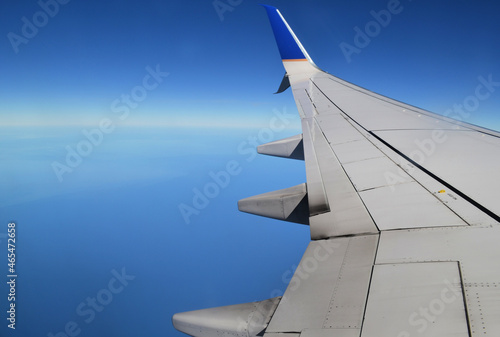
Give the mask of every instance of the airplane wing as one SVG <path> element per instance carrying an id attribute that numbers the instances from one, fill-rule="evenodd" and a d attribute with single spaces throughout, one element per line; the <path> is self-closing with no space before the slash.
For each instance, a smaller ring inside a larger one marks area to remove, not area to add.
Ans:
<path id="1" fill-rule="evenodd" d="M 435 114 L 372 92 L 326 73 L 315 65 L 279 11 L 275 7 L 265 6 L 286 72 L 279 91 L 284 91 L 290 85 L 302 122 L 302 134 L 260 146 L 257 150 L 263 154 L 304 160 L 307 182 L 301 185 L 240 200 L 239 207 L 242 211 L 310 226 L 311 241 L 283 296 L 264 301 L 176 314 L 172 321 L 177 329 L 193 336 L 337 337 L 500 336 L 500 178 L 500 133 Z M 490 90 L 484 82 L 483 94 Z"/>

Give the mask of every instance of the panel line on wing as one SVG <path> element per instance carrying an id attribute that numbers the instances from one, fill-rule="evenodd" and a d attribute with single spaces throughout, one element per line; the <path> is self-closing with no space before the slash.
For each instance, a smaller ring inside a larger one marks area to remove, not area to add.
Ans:
<path id="1" fill-rule="evenodd" d="M 472 130 L 464 129 L 456 129 L 436 128 L 398 128 L 400 129 L 395 128 L 393 129 L 374 129 L 369 131 L 373 132 L 398 131 L 419 131 L 434 130 L 452 132 L 469 132 Z"/>
<path id="2" fill-rule="evenodd" d="M 314 131 L 310 124 L 310 120 L 306 119 L 302 120 L 303 139 L 304 153 L 306 166 L 307 186 L 309 204 L 309 208 L 311 216 L 323 213 L 330 211 L 328 199 L 322 175 L 321 168 L 313 141 L 314 137 L 313 133 Z"/>
<path id="3" fill-rule="evenodd" d="M 473 336 L 471 318 L 470 319 L 469 309 L 468 298 L 466 291 L 466 285 L 464 279 L 464 274 L 462 269 L 462 265 L 461 261 L 457 261 L 458 265 L 459 281 L 460 279 L 462 291 L 462 295 L 464 299 L 464 304 L 466 315 L 466 320 L 469 333 L 469 336 Z"/>
<path id="4" fill-rule="evenodd" d="M 365 325 L 364 324 L 367 312 L 368 301 L 372 286 L 372 283 L 374 275 L 375 267 L 377 259 L 377 257 L 379 253 L 379 249 L 381 242 L 381 233 L 378 237 L 376 245 L 377 249 L 375 250 L 374 259 L 374 263 L 373 263 L 369 277 L 369 282 L 367 292 L 365 299 L 363 315 L 363 319 L 360 331 L 360 336 L 362 335 L 363 331 Z"/>

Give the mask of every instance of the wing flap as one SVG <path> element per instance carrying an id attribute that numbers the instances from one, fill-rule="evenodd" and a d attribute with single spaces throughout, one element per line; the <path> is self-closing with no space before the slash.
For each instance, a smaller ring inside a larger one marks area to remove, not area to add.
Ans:
<path id="1" fill-rule="evenodd" d="M 304 151 L 306 166 L 306 172 L 310 213 L 311 236 L 313 239 L 326 238 L 343 235 L 367 233 L 375 233 L 379 231 L 354 187 L 331 148 L 326 138 L 315 119 L 303 119 L 302 123 Z"/>

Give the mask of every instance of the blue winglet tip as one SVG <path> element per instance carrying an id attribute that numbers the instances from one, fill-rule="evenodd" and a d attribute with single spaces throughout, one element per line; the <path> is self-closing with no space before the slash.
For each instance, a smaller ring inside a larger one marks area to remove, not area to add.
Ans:
<path id="1" fill-rule="evenodd" d="M 269 18 L 280 54 L 283 60 L 289 60 L 306 59 L 306 57 L 292 34 L 293 34 L 280 14 L 277 8 L 267 5 L 261 4 L 266 10 Z"/>
<path id="2" fill-rule="evenodd" d="M 266 8 L 267 9 L 277 10 L 277 8 L 269 5 L 263 4 L 259 4 L 262 6 Z"/>

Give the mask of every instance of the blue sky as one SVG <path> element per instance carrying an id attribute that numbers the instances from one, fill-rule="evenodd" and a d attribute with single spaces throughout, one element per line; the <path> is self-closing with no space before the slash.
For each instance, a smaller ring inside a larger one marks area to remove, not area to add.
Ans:
<path id="1" fill-rule="evenodd" d="M 305 182 L 304 163 L 254 155 L 254 144 L 300 133 L 300 123 L 290 91 L 274 96 L 284 72 L 264 9 L 255 0 L 232 1 L 228 11 L 217 11 L 212 1 L 65 1 L 55 2 L 6 0 L 0 6 L 0 62 L 0 251 L 6 252 L 7 223 L 17 223 L 17 331 L 8 330 L 4 315 L 0 321 L 0 336 L 47 336 L 75 328 L 79 336 L 119 335 L 124 336 L 164 335 L 182 336 L 171 327 L 170 317 L 175 312 L 265 299 L 285 291 L 286 276 L 298 264 L 310 237 L 306 227 L 238 213 L 236 200 Z M 267 3 L 279 8 L 319 68 L 371 90 L 438 113 L 457 115 L 456 106 L 465 106 L 465 121 L 500 130 L 500 89 L 494 85 L 487 99 L 474 100 L 478 84 L 500 81 L 499 5 L 493 1 L 399 1 L 396 11 L 361 44 L 356 32 L 376 27 L 376 16 L 396 5 L 395 1 L 271 1 Z M 194 215 L 182 215 L 180 205 L 193 206 L 198 191 L 212 193 Z M 0 283 L 0 313 L 7 311 L 7 284 Z M 347 58 L 340 44 L 356 47 L 358 51 Z M 97 298 L 106 303 L 94 310 L 87 301 Z M 217 185 L 213 176 L 229 176 L 227 183 Z M 279 130 L 270 128 L 271 119 L 280 119 Z M 7 276 L 7 260 L 0 262 L 3 277 Z M 36 33 L 28 27 L 36 20 Z M 43 6 L 54 15 L 43 14 Z"/>

